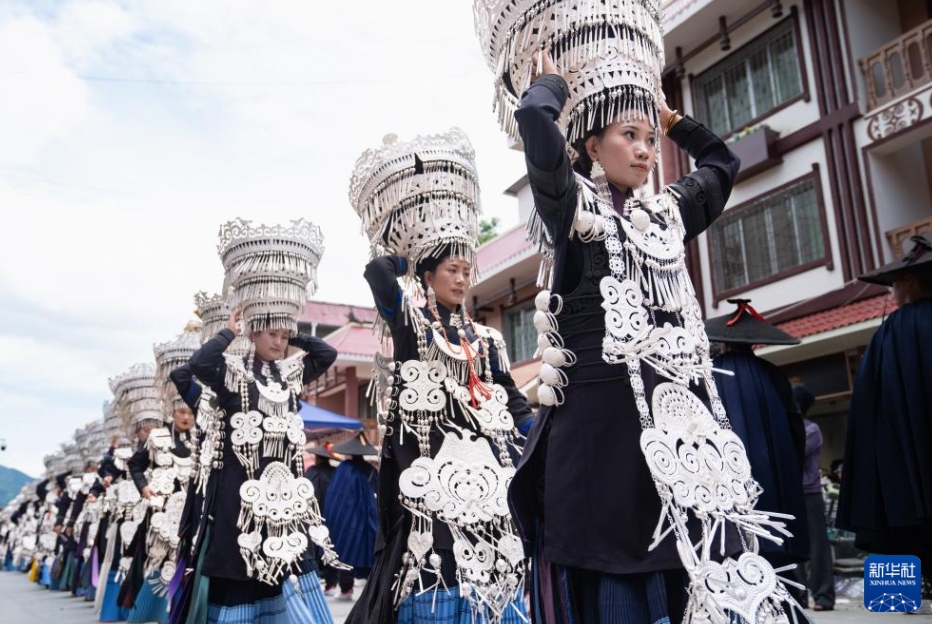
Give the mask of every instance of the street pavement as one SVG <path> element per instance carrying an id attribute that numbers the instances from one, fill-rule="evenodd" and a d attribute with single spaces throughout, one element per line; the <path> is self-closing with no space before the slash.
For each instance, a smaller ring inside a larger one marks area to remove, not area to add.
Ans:
<path id="1" fill-rule="evenodd" d="M 52 592 L 28 582 L 25 573 L 0 572 L 0 624 L 95 624 L 91 603 L 72 597 L 68 592 Z M 919 614 L 880 614 L 867 612 L 861 603 L 852 599 L 848 602 L 840 602 L 836 611 L 810 613 L 815 624 L 932 624 L 932 614 L 929 602 L 924 602 Z M 327 599 L 336 624 L 343 624 L 353 603 L 339 601 L 333 597 Z M 360 591 L 362 587 L 356 587 L 356 594 Z"/>
<path id="2" fill-rule="evenodd" d="M 0 571 L 0 624 L 99 624 L 93 613 L 92 603 L 74 597 L 68 592 L 52 592 L 36 584 L 29 583 L 26 574 L 14 572 Z M 326 598 L 336 624 L 342 624 L 349 613 L 353 603 L 340 601 L 335 598 Z M 361 592 L 362 584 L 357 580 L 356 595 Z"/>

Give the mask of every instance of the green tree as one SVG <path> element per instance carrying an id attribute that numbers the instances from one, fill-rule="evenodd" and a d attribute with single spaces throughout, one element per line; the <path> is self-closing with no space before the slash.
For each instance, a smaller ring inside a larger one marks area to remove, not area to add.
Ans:
<path id="1" fill-rule="evenodd" d="M 489 220 L 482 219 L 479 224 L 479 245 L 483 244 L 496 237 L 498 234 L 499 218 L 494 217 Z"/>

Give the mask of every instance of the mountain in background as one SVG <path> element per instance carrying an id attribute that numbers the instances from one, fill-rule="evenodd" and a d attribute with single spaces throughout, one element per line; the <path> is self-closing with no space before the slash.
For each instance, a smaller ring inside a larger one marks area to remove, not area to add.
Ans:
<path id="1" fill-rule="evenodd" d="M 15 497 L 19 492 L 23 485 L 35 479 L 17 470 L 0 465 L 0 508 L 5 507 L 7 503 Z"/>

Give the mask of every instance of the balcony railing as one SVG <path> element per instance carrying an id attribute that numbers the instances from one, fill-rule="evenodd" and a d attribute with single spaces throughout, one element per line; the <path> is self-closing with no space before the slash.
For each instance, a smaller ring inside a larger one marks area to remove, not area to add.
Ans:
<path id="1" fill-rule="evenodd" d="M 896 259 L 900 259 L 904 257 L 905 253 L 910 250 L 913 244 L 909 244 L 904 248 L 911 236 L 921 235 L 932 239 L 932 216 L 886 232 L 885 234 Z"/>
<path id="2" fill-rule="evenodd" d="M 932 19 L 884 45 L 859 61 L 868 94 L 869 109 L 873 109 L 917 88 L 932 82 Z"/>

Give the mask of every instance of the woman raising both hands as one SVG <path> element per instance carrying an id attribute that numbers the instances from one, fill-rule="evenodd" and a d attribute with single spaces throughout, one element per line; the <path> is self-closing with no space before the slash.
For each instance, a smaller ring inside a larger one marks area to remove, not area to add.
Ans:
<path id="1" fill-rule="evenodd" d="M 651 417 L 648 408 L 655 387 L 674 378 L 706 405 L 710 404 L 705 384 L 681 377 L 678 361 L 664 362 L 658 356 L 641 366 L 640 353 L 655 353 L 648 337 L 652 329 L 666 327 L 689 336 L 690 344 L 703 345 L 701 318 L 683 262 L 683 244 L 703 232 L 722 212 L 740 163 L 720 139 L 694 120 L 669 109 L 662 101 L 651 111 L 652 95 L 626 84 L 618 101 L 633 103 L 629 109 L 591 111 L 606 122 L 588 131 L 571 146 L 578 157 L 571 162 L 558 122 L 570 91 L 546 49 L 538 58 L 535 80 L 522 96 L 515 117 L 523 144 L 536 211 L 531 229 L 552 249 L 552 282 L 550 295 L 539 295 L 537 325 L 545 352 L 538 395 L 542 405 L 508 496 L 525 547 L 534 555 L 532 608 L 535 622 L 633 622 L 680 621 L 685 610 L 687 579 L 673 533 L 654 541 L 662 504 L 638 440 Z M 632 199 L 654 170 L 661 132 L 696 160 L 696 170 L 667 187 L 653 210 Z M 620 300 L 636 303 L 617 318 L 637 317 L 640 334 L 619 339 L 625 328 L 607 327 L 608 309 Z M 611 295 L 625 283 L 631 297 Z M 627 267 L 629 279 L 615 279 Z M 547 360 L 550 346 L 559 357 Z"/>

